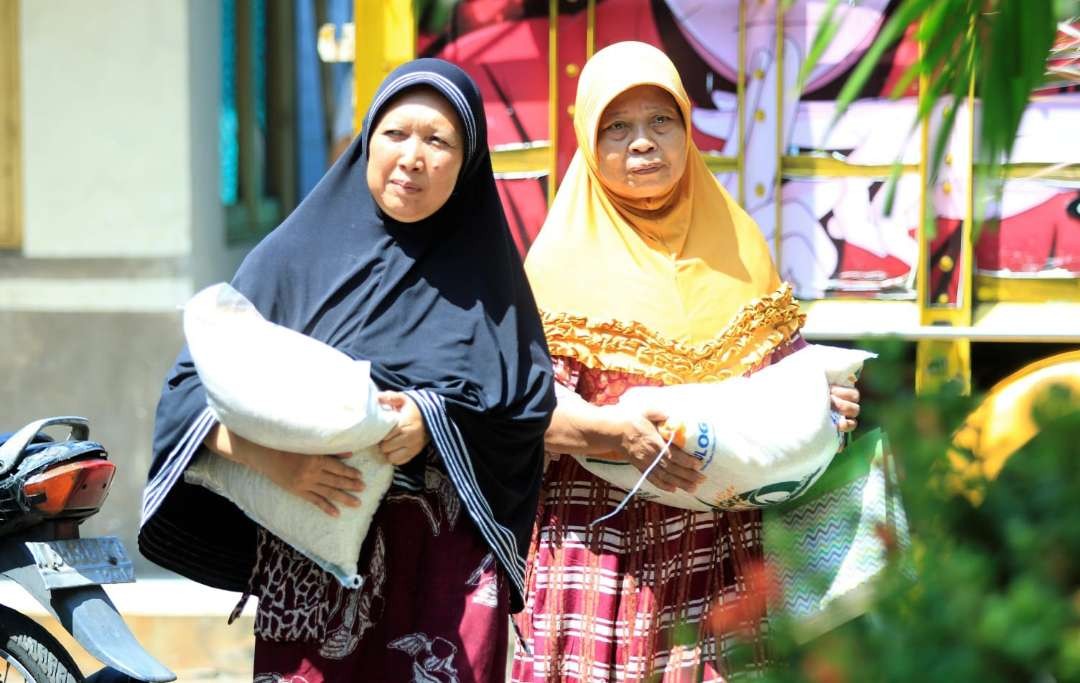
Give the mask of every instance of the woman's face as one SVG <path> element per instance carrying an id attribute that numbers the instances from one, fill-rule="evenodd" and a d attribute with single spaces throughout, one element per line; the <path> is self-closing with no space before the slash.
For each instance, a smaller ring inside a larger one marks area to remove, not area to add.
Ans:
<path id="1" fill-rule="evenodd" d="M 378 206 L 393 219 L 408 223 L 422 220 L 434 214 L 451 197 L 464 157 L 464 140 L 460 121 L 450 102 L 432 89 L 417 89 L 405 93 L 392 102 L 378 120 L 371 137 L 366 177 L 368 186 Z"/>
<path id="2" fill-rule="evenodd" d="M 663 195 L 672 189 L 681 178 L 685 170 L 687 155 L 686 129 L 676 102 L 668 92 L 660 87 L 648 85 L 631 88 L 613 99 L 601 115 L 597 138 L 597 152 L 600 175 L 609 189 L 622 196 L 637 199 Z"/>

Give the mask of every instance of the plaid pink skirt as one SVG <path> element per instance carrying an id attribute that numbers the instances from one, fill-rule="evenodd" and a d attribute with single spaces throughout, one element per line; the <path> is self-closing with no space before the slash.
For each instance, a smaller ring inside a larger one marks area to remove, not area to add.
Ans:
<path id="1" fill-rule="evenodd" d="M 526 610 L 517 619 L 530 651 L 516 651 L 511 678 L 517 683 L 619 681 L 726 681 L 733 670 L 761 669 L 766 662 L 764 609 L 749 609 L 748 583 L 762 559 L 761 517 L 758 511 L 720 513 L 687 511 L 636 499 L 615 517 L 593 527 L 590 523 L 613 510 L 626 493 L 584 470 L 574 459 L 565 456 L 549 464 L 526 579 Z M 555 362 L 558 379 L 595 404 L 612 403 L 629 387 L 648 383 L 635 375 L 586 368 L 562 357 Z M 733 663 L 731 653 L 737 643 L 749 644 L 750 662 Z"/>

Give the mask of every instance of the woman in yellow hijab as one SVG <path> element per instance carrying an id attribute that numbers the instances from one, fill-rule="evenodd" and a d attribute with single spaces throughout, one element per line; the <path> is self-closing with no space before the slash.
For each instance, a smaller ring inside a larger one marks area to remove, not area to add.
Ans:
<path id="1" fill-rule="evenodd" d="M 599 50 L 582 71 L 573 112 L 578 148 L 525 266 L 541 312 L 559 383 L 557 410 L 545 438 L 548 452 L 626 460 L 642 471 L 665 449 L 658 428 L 666 416 L 657 409 L 634 413 L 616 404 L 621 394 L 632 386 L 714 381 L 751 372 L 805 345 L 798 333 L 804 319 L 788 285 L 781 283 L 760 230 L 710 173 L 689 135 L 691 105 L 674 66 L 662 52 L 644 43 L 625 42 Z M 594 526 L 590 523 L 612 511 L 626 493 L 587 472 L 574 458 L 556 458 L 547 469 L 527 578 L 527 617 L 520 623 L 529 649 L 519 648 L 513 667 L 513 681 L 672 680 L 725 681 L 731 639 L 710 625 L 709 613 L 739 600 L 762 553 L 760 512 L 693 512 L 636 499 L 620 514 Z M 694 490 L 700 479 L 692 457 L 673 447 L 649 477 L 660 488 Z M 834 403 L 842 416 L 841 429 L 854 429 L 858 392 L 834 387 Z M 764 614 L 741 611 L 737 628 L 750 635 L 761 660 Z"/>

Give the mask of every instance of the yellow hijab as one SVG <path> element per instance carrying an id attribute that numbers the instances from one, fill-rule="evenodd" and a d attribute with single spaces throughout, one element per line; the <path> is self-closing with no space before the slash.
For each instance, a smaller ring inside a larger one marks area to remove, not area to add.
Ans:
<path id="1" fill-rule="evenodd" d="M 713 380 L 747 371 L 796 332 L 803 322 L 789 287 L 781 284 L 760 230 L 712 175 L 690 137 L 691 105 L 674 65 L 660 50 L 640 42 L 621 42 L 599 50 L 581 71 L 574 111 L 574 125 L 578 148 L 538 237 L 526 258 L 526 270 L 543 316 L 551 354 L 573 357 L 592 367 L 630 371 L 670 383 Z M 640 85 L 655 85 L 672 94 L 687 126 L 687 166 L 682 178 L 668 195 L 635 202 L 614 194 L 600 179 L 596 149 L 599 121 L 606 106 L 622 92 Z"/>

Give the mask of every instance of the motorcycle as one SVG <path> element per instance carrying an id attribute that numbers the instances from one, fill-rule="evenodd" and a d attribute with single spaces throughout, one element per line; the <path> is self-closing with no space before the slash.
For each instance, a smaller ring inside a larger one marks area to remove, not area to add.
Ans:
<path id="1" fill-rule="evenodd" d="M 69 683 L 120 681 L 168 682 L 177 677 L 140 646 L 102 586 L 135 581 L 133 565 L 120 539 L 113 537 L 80 537 L 79 525 L 99 510 L 106 499 L 116 469 L 102 444 L 89 440 L 88 420 L 80 417 L 54 417 L 33 422 L 13 434 L 0 435 L 0 575 L 19 583 L 105 668 L 85 680 L 71 656 L 47 630 L 22 613 L 0 604 L 0 682 Z M 67 437 L 56 441 L 45 431 L 67 427 Z"/>

